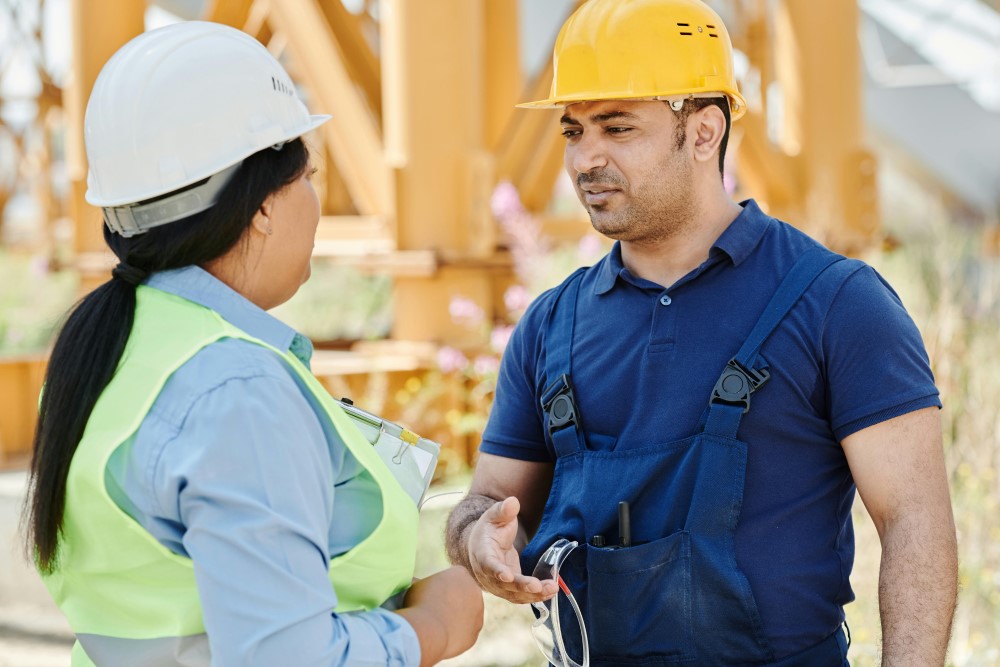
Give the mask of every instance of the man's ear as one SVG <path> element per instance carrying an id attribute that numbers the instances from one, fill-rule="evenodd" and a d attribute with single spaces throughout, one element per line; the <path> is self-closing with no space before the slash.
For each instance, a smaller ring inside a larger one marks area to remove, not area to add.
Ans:
<path id="1" fill-rule="evenodd" d="M 692 117 L 694 125 L 694 155 L 696 160 L 705 162 L 712 161 L 718 161 L 717 155 L 726 132 L 726 119 L 723 111 L 713 104 L 697 111 Z"/>
<path id="2" fill-rule="evenodd" d="M 273 208 L 273 196 L 269 195 L 260 206 L 254 215 L 251 224 L 253 230 L 264 235 L 270 235 L 273 230 L 271 226 L 271 215 Z"/>

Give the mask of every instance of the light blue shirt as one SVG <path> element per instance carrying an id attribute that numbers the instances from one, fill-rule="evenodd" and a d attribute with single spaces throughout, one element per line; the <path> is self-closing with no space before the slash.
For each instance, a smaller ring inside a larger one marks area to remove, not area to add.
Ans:
<path id="1" fill-rule="evenodd" d="M 381 517 L 381 499 L 376 483 L 349 452 L 319 406 L 277 354 L 243 340 L 227 339 L 206 346 L 171 376 L 135 436 L 117 450 L 108 465 L 106 483 L 114 500 L 172 552 L 191 558 L 215 666 L 294 665 L 299 666 L 419 665 L 420 651 L 415 631 L 402 617 L 384 609 L 336 614 L 337 596 L 328 579 L 329 559 L 350 549 L 370 533 Z M 309 341 L 198 267 L 187 268 L 154 274 L 146 284 L 208 307 L 241 330 L 295 356 L 308 366 L 313 351 Z"/>

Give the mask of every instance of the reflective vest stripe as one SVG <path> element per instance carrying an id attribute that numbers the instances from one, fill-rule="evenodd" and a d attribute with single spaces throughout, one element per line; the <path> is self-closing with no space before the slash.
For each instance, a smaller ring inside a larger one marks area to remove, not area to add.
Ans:
<path id="1" fill-rule="evenodd" d="M 211 659 L 208 637 L 204 633 L 190 636 L 141 639 L 129 639 L 82 633 L 77 635 L 77 640 L 92 662 L 101 667 L 135 667 L 140 665 L 144 667 L 210 667 Z"/>

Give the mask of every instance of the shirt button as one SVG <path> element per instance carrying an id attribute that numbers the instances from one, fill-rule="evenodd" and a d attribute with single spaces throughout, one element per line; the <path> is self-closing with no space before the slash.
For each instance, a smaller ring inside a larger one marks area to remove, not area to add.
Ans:
<path id="1" fill-rule="evenodd" d="M 668 306 L 671 305 L 672 301 L 671 297 L 667 295 L 663 295 L 659 300 L 660 304 L 664 306 Z"/>

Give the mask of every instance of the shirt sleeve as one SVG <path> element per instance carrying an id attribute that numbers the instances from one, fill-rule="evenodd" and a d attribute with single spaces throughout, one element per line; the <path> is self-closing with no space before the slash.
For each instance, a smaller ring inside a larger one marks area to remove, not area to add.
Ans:
<path id="1" fill-rule="evenodd" d="M 536 300 L 518 323 L 504 351 L 499 370 L 495 395 L 480 447 L 480 452 L 527 461 L 544 462 L 554 461 L 554 456 L 545 439 L 542 412 L 538 402 L 535 385 L 536 368 L 545 361 L 539 358 L 541 321 L 548 312 L 548 293 Z"/>
<path id="2" fill-rule="evenodd" d="M 848 276 L 833 301 L 824 327 L 822 345 L 828 384 L 828 408 L 831 426 L 838 441 L 864 428 L 922 408 L 942 405 L 927 355 L 920 333 L 897 295 L 883 278 L 872 267 L 865 267 Z"/>
<path id="3" fill-rule="evenodd" d="M 155 467 L 153 487 L 159 491 L 157 502 L 177 506 L 161 508 L 166 516 L 179 516 L 183 529 L 182 546 L 192 560 L 214 664 L 221 667 L 290 664 L 305 666 L 418 664 L 420 655 L 416 634 L 401 616 L 384 610 L 342 614 L 332 613 L 338 599 L 328 577 L 327 539 L 334 506 L 334 469 L 320 421 L 291 377 L 258 376 L 230 379 L 194 401 L 174 441 L 167 444 Z M 337 513 L 351 510 L 338 504 Z"/>

